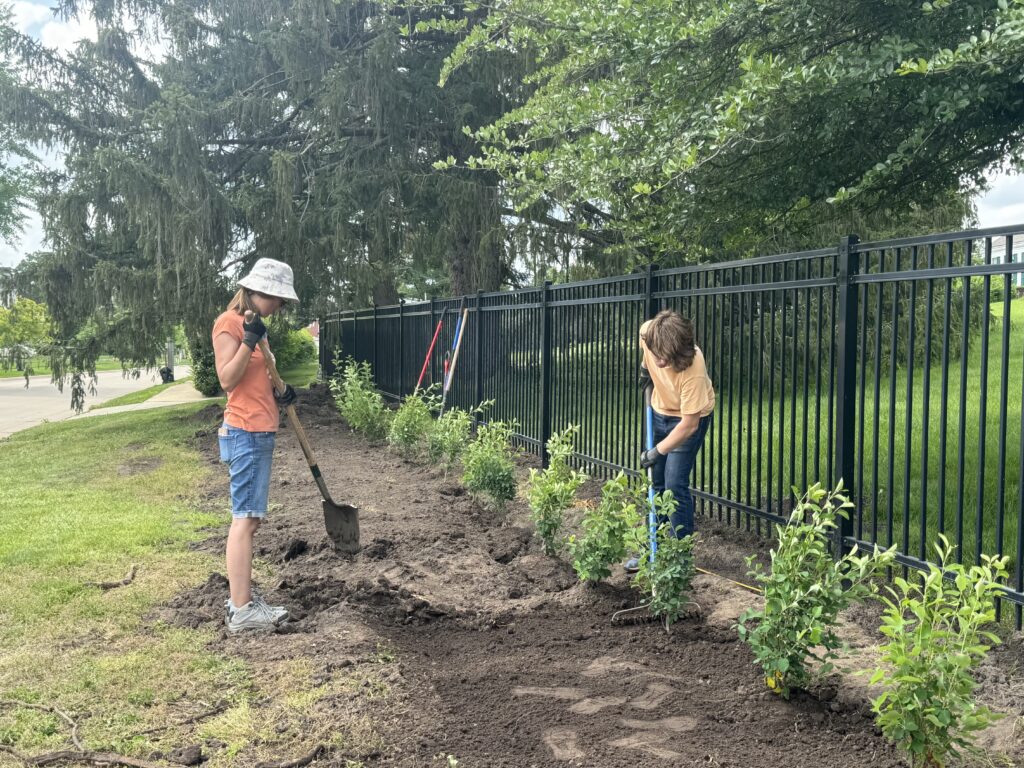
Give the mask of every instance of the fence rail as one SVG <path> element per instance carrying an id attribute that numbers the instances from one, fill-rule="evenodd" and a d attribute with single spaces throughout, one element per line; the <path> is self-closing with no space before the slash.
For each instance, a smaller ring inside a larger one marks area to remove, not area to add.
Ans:
<path id="1" fill-rule="evenodd" d="M 636 471 L 642 419 L 642 398 L 636 386 L 639 325 L 662 308 L 672 308 L 693 319 L 718 397 L 715 416 L 694 470 L 693 485 L 699 513 L 762 533 L 787 519 L 799 490 L 819 480 L 834 486 L 841 478 L 856 504 L 855 512 L 836 538 L 841 552 L 855 545 L 896 545 L 903 568 L 925 568 L 939 532 L 950 537 L 962 562 L 978 562 L 983 553 L 1010 555 L 1013 573 L 1004 595 L 1021 627 L 1024 591 L 1024 300 L 1015 296 L 1024 284 L 1024 225 L 861 243 L 852 235 L 831 248 L 664 270 L 653 267 L 631 275 L 340 312 L 321 320 L 322 374 L 332 377 L 336 352 L 372 363 L 378 387 L 394 400 L 412 392 L 437 322 L 443 318 L 442 332 L 428 366 L 428 382 L 440 382 L 444 357 L 451 351 L 459 306 L 466 303 L 468 320 L 449 402 L 464 408 L 493 398 L 489 419 L 515 420 L 521 443 L 539 455 L 552 432 L 580 423 L 577 460 L 599 476 Z"/>

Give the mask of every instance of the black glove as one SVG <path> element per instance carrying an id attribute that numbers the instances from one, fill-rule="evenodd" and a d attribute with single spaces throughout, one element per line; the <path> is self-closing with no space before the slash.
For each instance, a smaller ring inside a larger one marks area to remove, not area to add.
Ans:
<path id="1" fill-rule="evenodd" d="M 653 466 L 664 456 L 658 450 L 656 446 L 652 448 L 641 452 L 640 459 L 640 465 L 642 469 L 647 469 Z"/>
<path id="2" fill-rule="evenodd" d="M 638 382 L 638 386 L 642 394 L 645 393 L 648 387 L 652 386 L 653 382 L 648 369 L 645 366 L 641 365 L 639 371 Z"/>
<path id="3" fill-rule="evenodd" d="M 254 350 L 260 340 L 266 335 L 267 331 L 266 327 L 261 317 L 254 312 L 252 321 L 244 321 L 243 326 L 244 334 L 242 343 L 252 350 Z"/>
<path id="4" fill-rule="evenodd" d="M 294 404 L 297 400 L 297 395 L 292 385 L 286 384 L 284 392 L 279 394 L 275 391 L 275 399 L 279 407 L 284 408 Z"/>

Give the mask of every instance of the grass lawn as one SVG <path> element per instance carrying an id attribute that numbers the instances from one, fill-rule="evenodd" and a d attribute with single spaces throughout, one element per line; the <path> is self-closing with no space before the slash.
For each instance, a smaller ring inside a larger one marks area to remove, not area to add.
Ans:
<path id="1" fill-rule="evenodd" d="M 160 384 L 135 392 L 120 396 L 93 406 L 88 410 L 94 410 L 119 406 L 135 404 L 147 401 L 155 395 L 170 387 L 187 381 L 191 381 L 191 376 L 176 381 L 165 384 Z"/>
<path id="2" fill-rule="evenodd" d="M 214 510 L 201 511 L 196 494 L 211 470 L 191 444 L 197 424 L 188 417 L 207 403 L 42 425 L 0 441 L 0 619 L 0 742 L 30 756 L 69 747 L 69 727 L 54 713 L 10 703 L 16 701 L 61 709 L 75 717 L 86 749 L 113 751 L 140 758 L 207 738 L 219 738 L 227 744 L 204 765 L 215 768 L 256 762 L 276 754 L 302 751 L 301 735 L 276 733 L 272 726 L 282 718 L 297 717 L 310 700 L 325 694 L 311 682 L 312 664 L 305 658 L 283 660 L 281 669 L 256 673 L 242 660 L 221 652 L 219 636 L 209 629 L 187 629 L 144 617 L 177 593 L 204 582 L 212 571 L 224 572 L 221 559 L 188 547 L 228 521 L 227 499 L 213 501 Z M 223 700 L 228 703 L 227 711 L 196 726 L 174 726 L 147 735 L 144 731 L 184 720 Z M 139 573 L 129 586 L 103 591 L 86 583 L 121 580 L 135 563 Z M 273 571 L 267 563 L 256 563 L 262 576 Z M 17 763 L 0 751 L 0 765 Z"/>
<path id="3" fill-rule="evenodd" d="M 32 369 L 31 375 L 49 375 L 53 372 L 49 364 L 49 357 L 45 356 L 37 356 L 32 358 L 30 362 Z M 104 355 L 99 358 L 96 363 L 96 372 L 105 371 L 121 370 L 122 367 L 120 359 L 108 355 Z M 20 371 L 11 369 L 0 369 L 0 378 L 24 377 L 24 371 Z"/>
<path id="4" fill-rule="evenodd" d="M 279 372 L 283 380 L 294 387 L 299 388 L 307 388 L 312 382 L 316 381 L 319 368 L 319 361 L 315 358 L 310 361 Z"/>

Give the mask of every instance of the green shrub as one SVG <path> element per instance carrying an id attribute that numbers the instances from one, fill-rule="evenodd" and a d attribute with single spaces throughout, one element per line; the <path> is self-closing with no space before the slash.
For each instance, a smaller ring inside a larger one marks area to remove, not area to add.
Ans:
<path id="1" fill-rule="evenodd" d="M 633 576 L 632 584 L 649 599 L 649 609 L 652 614 L 663 619 L 667 628 L 679 618 L 687 604 L 693 578 L 696 572 L 693 554 L 695 540 L 693 536 L 678 538 L 672 535 L 670 523 L 665 522 L 658 525 L 656 532 L 656 545 L 653 563 L 649 555 L 650 549 L 649 528 L 641 524 L 631 530 L 635 538 L 632 549 L 639 552 L 647 552 L 647 556 L 639 557 L 639 571 Z M 659 518 L 670 518 L 676 507 L 676 502 L 670 489 L 654 496 L 655 509 Z"/>
<path id="2" fill-rule="evenodd" d="M 545 553 L 554 557 L 561 549 L 564 543 L 558 538 L 562 525 L 564 511 L 574 504 L 576 492 L 586 479 L 586 475 L 575 470 L 568 464 L 573 452 L 575 436 L 579 433 L 579 425 L 573 425 L 548 439 L 549 466 L 543 470 L 531 469 L 526 493 L 537 534 L 543 543 Z"/>
<path id="3" fill-rule="evenodd" d="M 279 371 L 283 371 L 310 362 L 316 358 L 316 346 L 312 337 L 306 329 L 292 329 L 282 317 L 275 315 L 267 322 L 268 332 L 268 342 L 275 358 L 275 364 Z"/>
<path id="4" fill-rule="evenodd" d="M 452 407 L 448 409 L 436 420 L 428 437 L 428 455 L 431 462 L 438 462 L 443 465 L 445 477 L 463 451 L 470 439 L 470 433 L 473 420 L 471 412 Z"/>
<path id="5" fill-rule="evenodd" d="M 596 581 L 609 577 L 611 573 L 610 566 L 624 559 L 627 552 L 627 538 L 631 529 L 638 525 L 642 498 L 637 488 L 631 488 L 625 475 L 620 472 L 616 478 L 609 480 L 603 485 L 601 499 L 598 505 L 584 516 L 581 524 L 583 531 L 581 538 L 570 536 L 568 542 L 569 552 L 573 559 L 573 566 L 581 581 Z"/>
<path id="6" fill-rule="evenodd" d="M 340 378 L 331 381 L 330 387 L 334 395 L 339 412 L 352 428 L 373 440 L 383 440 L 389 433 L 391 413 L 374 384 L 370 364 L 366 362 L 360 363 L 350 358 L 344 362 Z"/>
<path id="7" fill-rule="evenodd" d="M 434 426 L 432 407 L 435 399 L 426 392 L 419 392 L 406 397 L 392 418 L 388 435 L 388 442 L 399 454 L 407 458 L 416 458 L 427 445 Z"/>
<path id="8" fill-rule="evenodd" d="M 739 636 L 750 645 L 766 676 L 766 685 L 787 699 L 792 687 L 805 687 L 810 678 L 809 663 L 813 658 L 822 663 L 821 674 L 827 674 L 833 669 L 832 661 L 843 644 L 835 632 L 837 615 L 854 602 L 862 600 L 876 591 L 872 579 L 881 568 L 892 565 L 895 549 L 858 556 L 856 549 L 836 562 L 830 550 L 830 542 L 840 517 L 845 518 L 852 505 L 837 490 L 830 493 L 815 483 L 791 515 L 788 526 L 776 526 L 778 542 L 771 554 L 771 569 L 767 574 L 752 556 L 747 562 L 754 567 L 749 573 L 764 589 L 764 608 L 745 611 L 738 622 Z M 820 657 L 813 649 L 823 648 Z"/>
<path id="9" fill-rule="evenodd" d="M 476 438 L 465 448 L 462 462 L 464 467 L 463 482 L 467 489 L 475 495 L 487 497 L 495 508 L 502 509 L 508 501 L 514 498 L 516 490 L 514 458 L 515 452 L 511 443 L 514 432 L 514 424 L 498 421 L 480 426 Z"/>
<path id="10" fill-rule="evenodd" d="M 191 338 L 189 344 L 193 385 L 197 391 L 207 397 L 215 397 L 221 393 L 221 387 L 216 370 L 215 356 L 211 343 L 205 339 Z"/>
<path id="11" fill-rule="evenodd" d="M 1002 716 L 973 701 L 975 681 L 971 672 L 1000 640 L 996 635 L 981 628 L 995 620 L 994 598 L 1000 590 L 997 580 L 1006 578 L 1009 558 L 982 556 L 982 564 L 969 567 L 951 562 L 953 548 L 940 533 L 941 543 L 935 546 L 941 565 L 930 564 L 927 573 L 911 581 L 898 577 L 882 599 L 885 606 L 881 631 L 890 640 L 882 646 L 881 665 L 873 671 L 872 683 L 884 681 L 887 689 L 872 702 L 877 724 L 885 736 L 909 754 L 912 766 L 931 768 L 945 766 L 949 757 L 972 747 L 973 735 Z"/>

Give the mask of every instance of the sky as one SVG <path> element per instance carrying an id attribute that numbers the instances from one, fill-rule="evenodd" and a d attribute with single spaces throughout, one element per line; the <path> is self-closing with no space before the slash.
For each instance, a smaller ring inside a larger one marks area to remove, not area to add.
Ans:
<path id="1" fill-rule="evenodd" d="M 81 38 L 96 39 L 96 28 L 92 22 L 63 21 L 54 17 L 50 7 L 51 0 L 16 0 L 12 3 L 13 19 L 18 29 L 39 39 L 43 44 L 63 51 L 69 49 Z M 990 189 L 977 199 L 979 226 L 985 228 L 1014 224 L 1024 224 L 1024 175 L 1014 175 L 1001 171 L 994 171 L 989 175 Z M 23 233 L 16 243 L 9 243 L 0 239 L 0 266 L 14 266 L 28 254 L 45 248 L 40 219 L 34 211 L 29 211 Z M 920 234 L 908 232 L 908 236 Z"/>

